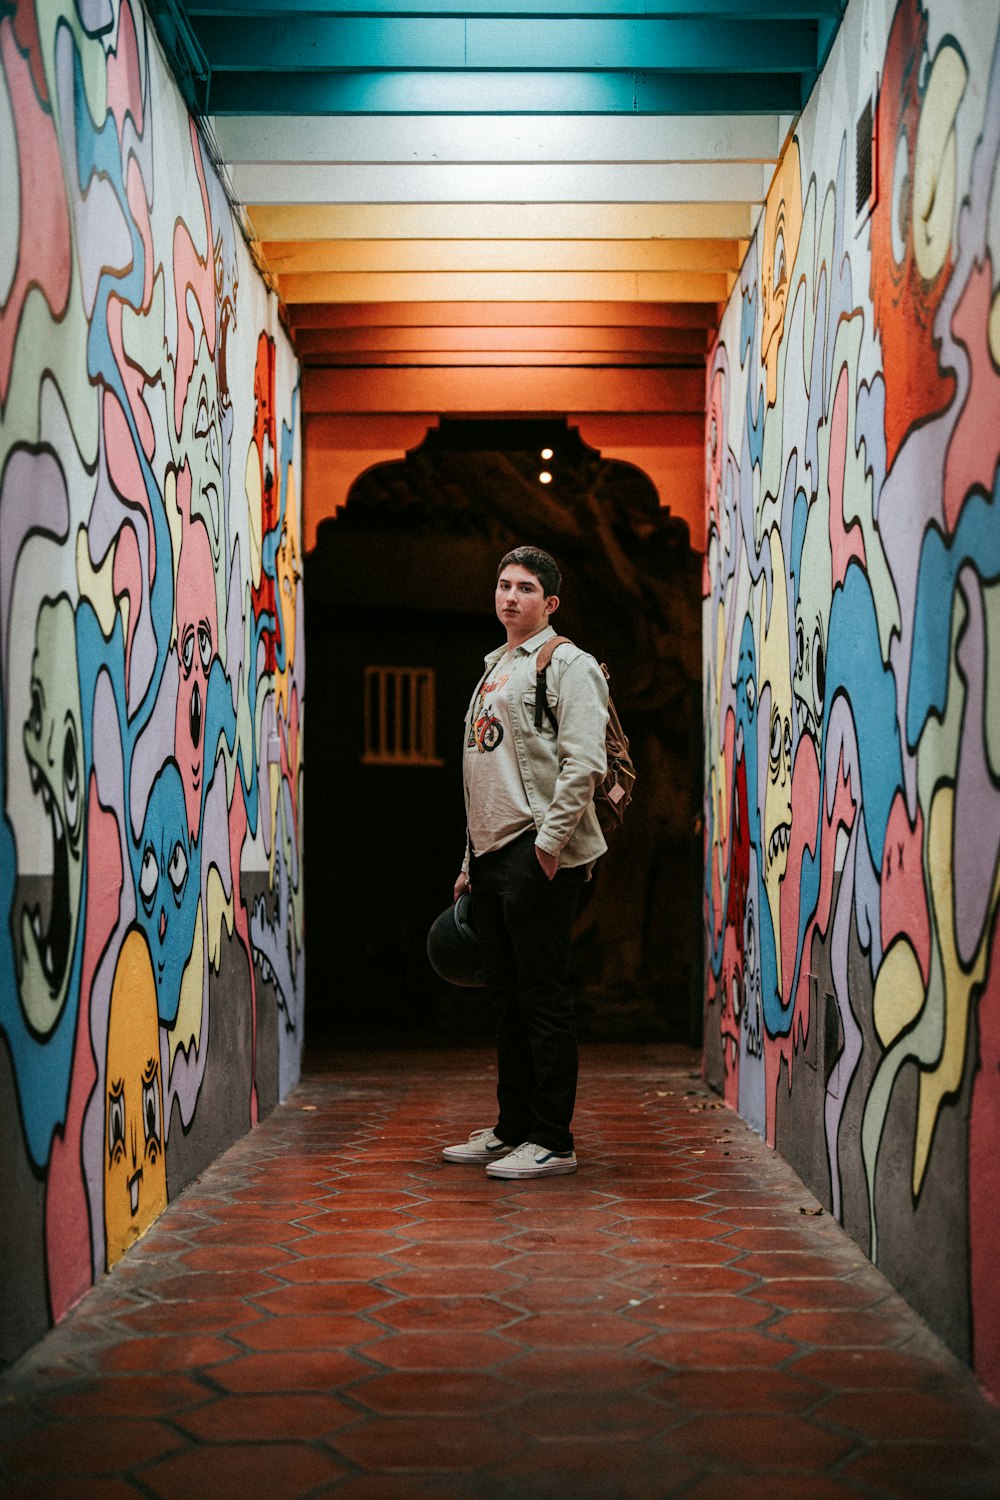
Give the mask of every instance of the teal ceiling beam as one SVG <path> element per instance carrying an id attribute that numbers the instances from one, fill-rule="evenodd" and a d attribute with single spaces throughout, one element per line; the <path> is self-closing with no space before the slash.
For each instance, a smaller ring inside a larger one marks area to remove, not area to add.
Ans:
<path id="1" fill-rule="evenodd" d="M 527 73 L 461 72 L 279 73 L 222 73 L 214 76 L 202 112 L 217 115 L 484 115 L 690 115 L 798 113 L 812 84 L 813 75 L 759 73 L 674 76 L 651 72 Z"/>
<path id="2" fill-rule="evenodd" d="M 186 0 L 184 7 L 190 17 L 248 17 L 308 15 L 329 17 L 430 16 L 513 18 L 614 18 L 711 20 L 728 19 L 755 21 L 830 21 L 838 25 L 846 6 L 846 0 L 773 0 L 760 6 L 749 0 L 641 0 L 519 0 L 358 0 L 353 4 L 337 4 L 327 0 L 239 0 Z"/>
<path id="3" fill-rule="evenodd" d="M 214 74 L 227 71 L 276 71 L 424 69 L 550 71 L 564 69 L 657 70 L 743 73 L 816 71 L 818 40 L 816 23 L 717 21 L 708 26 L 692 21 L 628 20 L 519 20 L 432 18 L 394 20 L 287 17 L 263 17 L 252 25 L 238 26 L 220 18 L 205 18 L 198 26 L 198 39 Z"/>

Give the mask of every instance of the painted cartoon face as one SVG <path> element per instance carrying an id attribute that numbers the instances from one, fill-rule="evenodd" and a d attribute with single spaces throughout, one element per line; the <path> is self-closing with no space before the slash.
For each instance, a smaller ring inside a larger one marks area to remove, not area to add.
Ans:
<path id="1" fill-rule="evenodd" d="M 300 576 L 300 557 L 298 539 L 298 524 L 292 473 L 290 469 L 284 517 L 276 558 L 276 576 L 285 669 L 291 671 L 295 657 L 297 595 Z"/>
<path id="2" fill-rule="evenodd" d="M 23 737 L 33 796 L 39 801 L 51 834 L 52 854 L 51 893 L 46 913 L 40 904 L 22 910 L 20 920 L 21 942 L 20 995 L 25 1014 L 34 1032 L 45 1037 L 57 1023 L 65 1005 L 81 901 L 85 791 L 82 735 L 73 608 L 65 596 L 44 601 L 39 611 L 30 688 L 30 706 Z"/>
<path id="3" fill-rule="evenodd" d="M 150 795 L 139 849 L 137 881 L 137 918 L 148 940 L 153 963 L 159 1022 L 170 1027 L 176 1019 L 184 968 L 190 956 L 199 894 L 199 873 L 193 866 L 197 846 L 189 840 L 183 783 L 176 762 L 168 760 L 158 775 Z"/>
<path id="4" fill-rule="evenodd" d="M 798 732 L 808 734 L 817 744 L 822 723 L 826 681 L 827 610 L 832 590 L 832 566 L 828 519 L 826 509 L 814 501 L 807 520 L 800 565 L 799 595 L 796 603 L 795 660 L 793 687 L 798 717 Z"/>
<path id="5" fill-rule="evenodd" d="M 762 602 L 760 625 L 761 647 L 761 687 L 766 683 L 770 688 L 770 712 L 767 730 L 767 762 L 764 778 L 762 848 L 764 877 L 775 932 L 780 931 L 779 916 L 780 883 L 786 870 L 791 831 L 792 715 L 792 692 L 788 640 L 786 578 L 781 542 L 777 533 L 771 533 L 771 550 L 773 586 L 769 620 Z"/>
<path id="6" fill-rule="evenodd" d="M 954 378 L 940 373 L 932 326 L 951 272 L 951 240 L 957 194 L 957 150 L 953 125 L 965 86 L 966 68 L 954 46 L 942 44 L 923 92 L 920 86 L 920 73 L 927 45 L 927 14 L 916 0 L 903 0 L 897 9 L 887 45 L 883 79 L 877 107 L 877 136 L 886 182 L 871 219 L 871 286 L 875 324 L 881 336 L 886 393 L 885 420 L 888 470 L 908 430 L 947 406 L 954 388 Z"/>
<path id="7" fill-rule="evenodd" d="M 706 416 L 706 491 L 707 537 L 710 543 L 714 531 L 718 539 L 722 556 L 728 555 L 730 538 L 723 536 L 726 514 L 723 491 L 725 440 L 725 379 L 723 370 L 717 369 L 712 377 Z"/>
<path id="8" fill-rule="evenodd" d="M 115 971 L 110 1006 L 105 1077 L 104 1182 L 104 1214 L 108 1269 L 142 1236 L 165 1206 L 167 1200 L 163 1126 L 163 1103 L 155 984 L 148 947 L 142 934 L 132 928 L 124 940 Z"/>
<path id="9" fill-rule="evenodd" d="M 254 612 L 258 618 L 262 612 L 275 613 L 274 580 L 263 567 L 264 540 L 277 524 L 278 500 L 275 400 L 275 343 L 263 332 L 259 337 L 254 379 L 255 411 L 253 433 L 247 455 L 245 479 L 250 521 L 250 556 Z M 268 654 L 267 670 L 273 671 L 273 633 L 266 637 Z"/>
<path id="10" fill-rule="evenodd" d="M 204 336 L 198 347 L 198 352 L 184 404 L 177 456 L 178 469 L 187 464 L 191 475 L 191 515 L 203 521 L 212 545 L 213 558 L 220 561 L 223 530 L 222 507 L 223 486 L 222 469 L 222 435 L 215 363 Z"/>
<path id="11" fill-rule="evenodd" d="M 797 253 L 803 217 L 798 143 L 793 139 L 789 143 L 775 174 L 766 204 L 761 258 L 762 329 L 761 354 L 766 373 L 766 398 L 768 406 L 774 406 L 777 399 L 778 359 L 793 264 Z"/>
<path id="12" fill-rule="evenodd" d="M 200 825 L 205 769 L 205 719 L 209 669 L 216 650 L 216 625 L 214 579 L 210 543 L 205 527 L 199 519 L 184 524 L 176 584 L 177 649 L 179 668 L 178 694 L 175 722 L 175 754 L 183 783 L 188 830 L 192 838 L 197 836 Z"/>

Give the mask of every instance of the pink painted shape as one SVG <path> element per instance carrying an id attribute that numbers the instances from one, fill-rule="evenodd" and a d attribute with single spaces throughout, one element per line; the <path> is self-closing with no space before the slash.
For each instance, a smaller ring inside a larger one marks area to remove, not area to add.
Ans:
<path id="1" fill-rule="evenodd" d="M 194 336 L 187 310 L 187 291 L 193 292 L 201 313 L 210 352 L 214 355 L 216 332 L 216 308 L 213 245 L 210 209 L 197 130 L 192 120 L 191 127 L 192 152 L 201 192 L 208 257 L 203 262 L 197 253 L 188 226 L 181 221 L 176 225 L 174 237 L 173 268 L 178 331 L 177 357 L 175 375 L 174 410 L 175 433 L 179 436 L 182 428 L 183 413 L 194 366 Z"/>
<path id="2" fill-rule="evenodd" d="M 88 1203 L 82 1148 L 82 1133 L 85 1111 L 98 1079 L 90 1037 L 90 998 L 96 969 L 118 923 L 123 876 L 118 826 L 115 817 L 99 803 L 95 777 L 91 775 L 87 824 L 87 865 L 86 922 L 78 1015 L 66 1123 L 63 1132 L 54 1138 L 46 1187 L 45 1210 L 46 1259 L 52 1317 L 57 1323 L 92 1284 L 93 1274 L 89 1218 L 94 1207 Z"/>
<path id="3" fill-rule="evenodd" d="M 832 581 L 834 587 L 843 583 L 849 562 L 856 557 L 864 567 L 866 563 L 864 542 L 859 522 L 855 520 L 845 527 L 843 509 L 844 479 L 846 470 L 848 439 L 848 401 L 849 383 L 847 369 L 841 369 L 830 420 L 831 436 L 829 463 L 829 483 L 830 497 L 829 528 L 832 556 Z"/>
<path id="4" fill-rule="evenodd" d="M 61 157 L 52 114 L 40 104 L 33 84 L 30 59 L 22 55 L 16 44 L 9 16 L 0 21 L 0 56 L 12 107 L 18 160 L 16 181 L 4 183 L 4 193 L 19 192 L 20 236 L 17 267 L 7 301 L 0 308 L 0 406 L 6 403 L 17 335 L 26 296 L 33 286 L 40 288 L 55 318 L 62 317 L 67 305 L 71 279 L 71 246 L 69 210 L 65 195 Z"/>
<path id="5" fill-rule="evenodd" d="M 129 4 L 120 6 L 117 48 L 108 56 L 107 73 L 108 109 L 115 119 L 120 142 L 121 141 L 126 117 L 130 115 L 141 138 L 143 125 L 143 107 L 137 37 Z"/>
<path id="6" fill-rule="evenodd" d="M 244 949 L 248 965 L 251 1012 L 251 1086 L 249 1109 L 251 1125 L 257 1124 L 259 1115 L 258 1097 L 256 1084 L 257 1018 L 256 976 L 249 931 L 249 914 L 240 889 L 241 853 L 247 830 L 247 813 L 240 782 L 237 778 L 233 801 L 229 812 L 230 867 L 233 875 L 234 931 Z"/>
<path id="7" fill-rule="evenodd" d="M 897 791 L 887 822 L 881 869 L 880 933 L 883 953 L 900 934 L 911 944 L 919 964 L 924 983 L 928 982 L 931 952 L 930 922 L 923 868 L 923 825 L 922 812 L 918 805 L 916 824 L 911 828 L 903 792 Z"/>
<path id="8" fill-rule="evenodd" d="M 824 805 L 820 839 L 820 885 L 815 912 L 808 922 L 802 945 L 803 958 L 795 1000 L 795 1014 L 789 1035 L 774 1038 L 764 1031 L 764 1046 L 766 1085 L 766 1138 L 769 1144 L 775 1145 L 777 1093 L 781 1073 L 780 1064 L 784 1059 L 787 1069 L 787 1085 L 790 1092 L 794 1053 L 806 1035 L 808 1012 L 808 978 L 811 949 L 814 935 L 824 936 L 830 926 L 837 832 L 841 826 L 849 833 L 854 824 L 860 793 L 855 796 L 845 775 L 842 757 L 838 764 L 831 806 Z M 830 789 L 827 785 L 826 804 L 831 802 Z"/>
<path id="9" fill-rule="evenodd" d="M 988 252 L 984 266 L 974 265 L 953 317 L 952 328 L 955 337 L 968 351 L 970 362 L 970 386 L 946 454 L 944 485 L 944 520 L 949 533 L 954 530 L 966 499 L 971 491 L 978 489 L 989 495 L 992 491 L 994 476 L 1000 450 L 1000 375 L 993 364 L 987 340 L 987 330 L 993 286 L 992 262 Z"/>

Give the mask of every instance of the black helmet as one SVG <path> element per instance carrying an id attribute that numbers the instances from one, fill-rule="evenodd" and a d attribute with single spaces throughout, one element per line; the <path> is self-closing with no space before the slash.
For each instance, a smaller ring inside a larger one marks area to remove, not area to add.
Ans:
<path id="1" fill-rule="evenodd" d="M 465 987 L 482 987 L 485 982 L 479 942 L 472 920 L 471 896 L 464 891 L 457 901 L 438 916 L 430 928 L 427 940 L 428 959 L 438 976 L 452 984 Z"/>

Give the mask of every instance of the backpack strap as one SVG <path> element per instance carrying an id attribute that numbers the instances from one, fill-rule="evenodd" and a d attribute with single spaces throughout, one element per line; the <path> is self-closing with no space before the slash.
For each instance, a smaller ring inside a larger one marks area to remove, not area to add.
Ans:
<path id="1" fill-rule="evenodd" d="M 547 716 L 554 730 L 558 731 L 558 723 L 554 714 L 547 701 L 546 690 L 546 675 L 548 665 L 556 648 L 562 644 L 572 644 L 570 638 L 563 636 L 556 636 L 546 641 L 539 650 L 536 659 L 536 685 L 534 715 L 534 726 L 537 732 L 542 728 L 543 714 Z"/>

